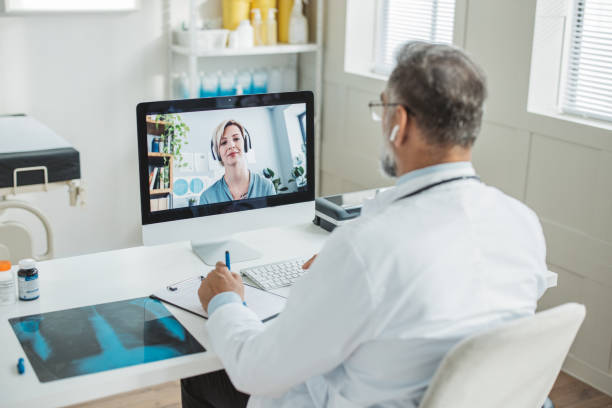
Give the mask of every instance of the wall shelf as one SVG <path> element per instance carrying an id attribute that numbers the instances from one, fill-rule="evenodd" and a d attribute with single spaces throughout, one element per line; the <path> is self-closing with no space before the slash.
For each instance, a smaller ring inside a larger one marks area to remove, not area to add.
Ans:
<path id="1" fill-rule="evenodd" d="M 256 61 L 252 66 L 259 67 L 268 60 L 288 59 L 297 76 L 297 86 L 291 86 L 280 91 L 313 90 L 315 101 L 314 123 L 315 135 L 315 167 L 314 172 L 318 177 L 320 170 L 321 110 L 323 87 L 323 12 L 326 0 L 309 0 L 304 9 L 304 14 L 308 20 L 309 28 L 308 36 L 310 43 L 304 44 L 280 44 L 268 46 L 255 46 L 251 48 L 197 50 L 195 33 L 189 32 L 189 45 L 181 46 L 173 43 L 173 21 L 170 7 L 165 16 L 165 25 L 167 29 L 168 54 L 167 79 L 166 83 L 168 99 L 180 97 L 173 90 L 172 75 L 174 71 L 175 62 L 186 63 L 186 70 L 189 98 L 197 98 L 199 94 L 199 78 L 197 73 L 201 70 L 205 72 L 227 69 L 218 67 L 225 65 L 229 69 L 235 69 L 245 61 Z M 188 26 L 192 28 L 197 26 L 197 19 L 200 12 L 199 7 L 209 0 L 187 0 L 188 6 Z M 316 196 L 319 192 L 320 183 L 316 183 Z M 238 57 L 248 57 L 242 59 Z"/>
<path id="2" fill-rule="evenodd" d="M 156 136 L 160 136 L 164 133 L 165 129 L 165 127 L 168 123 L 167 122 L 159 121 L 155 121 L 147 119 L 146 121 L 147 129 L 147 134 Z"/>
<path id="3" fill-rule="evenodd" d="M 150 189 L 149 191 L 151 200 L 150 205 L 152 210 L 162 210 L 170 208 L 172 203 L 173 179 L 173 167 L 174 155 L 169 153 L 153 152 L 148 152 L 147 156 L 148 158 L 149 169 L 156 167 L 168 169 L 168 176 L 169 186 L 166 188 Z M 165 203 L 163 208 L 160 208 L 160 199 Z M 159 172 L 156 177 L 160 177 Z M 148 123 L 155 124 L 152 122 L 146 122 Z"/>
<path id="4" fill-rule="evenodd" d="M 171 193 L 173 189 L 167 188 L 163 189 L 156 189 L 150 190 L 150 194 L 151 196 L 156 195 L 161 195 L 165 196 Z"/>
<path id="5" fill-rule="evenodd" d="M 148 157 L 165 157 L 172 158 L 173 156 L 172 154 L 168 153 L 148 152 Z"/>
<path id="6" fill-rule="evenodd" d="M 300 53 L 315 52 L 319 50 L 319 46 L 316 44 L 278 44 L 280 45 L 268 46 L 257 46 L 250 48 L 241 48 L 235 49 L 225 48 L 197 51 L 192 54 L 188 46 L 184 46 L 172 45 L 171 48 L 173 52 L 179 55 L 202 57 L 217 57 L 238 56 L 261 55 L 297 54 Z"/>

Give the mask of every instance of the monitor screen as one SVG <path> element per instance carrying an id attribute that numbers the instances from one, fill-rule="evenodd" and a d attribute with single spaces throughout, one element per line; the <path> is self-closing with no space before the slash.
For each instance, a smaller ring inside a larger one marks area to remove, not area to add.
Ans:
<path id="1" fill-rule="evenodd" d="M 225 213 L 314 200 L 314 160 L 313 97 L 310 91 L 274 94 L 252 95 L 141 103 L 137 109 L 141 202 L 143 224 Z"/>

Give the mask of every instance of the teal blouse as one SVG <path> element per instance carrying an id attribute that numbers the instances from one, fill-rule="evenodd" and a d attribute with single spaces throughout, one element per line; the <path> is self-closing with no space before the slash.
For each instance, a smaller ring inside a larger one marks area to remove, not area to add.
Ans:
<path id="1" fill-rule="evenodd" d="M 228 186 L 223 176 L 212 185 L 201 194 L 199 205 L 230 201 L 233 201 L 233 199 Z M 246 196 L 244 199 L 274 195 L 276 194 L 273 183 L 261 175 L 249 171 L 250 173 L 250 179 L 248 191 Z"/>

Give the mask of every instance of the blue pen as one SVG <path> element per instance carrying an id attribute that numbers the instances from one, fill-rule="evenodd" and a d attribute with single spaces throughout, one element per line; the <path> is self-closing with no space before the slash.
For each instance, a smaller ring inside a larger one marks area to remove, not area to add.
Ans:
<path id="1" fill-rule="evenodd" d="M 230 269 L 230 256 L 229 251 L 226 250 L 225 253 L 225 263 L 228 269 L 229 271 Z M 247 303 L 244 301 L 242 302 L 244 306 L 247 306 Z"/>

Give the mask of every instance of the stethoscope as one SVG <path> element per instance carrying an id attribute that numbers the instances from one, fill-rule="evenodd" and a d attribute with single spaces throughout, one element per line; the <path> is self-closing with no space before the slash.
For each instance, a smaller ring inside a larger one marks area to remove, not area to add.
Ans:
<path id="1" fill-rule="evenodd" d="M 420 188 L 412 192 L 398 198 L 394 200 L 394 202 L 408 198 L 419 194 L 434 187 L 444 184 L 457 181 L 463 180 L 474 179 L 480 181 L 480 177 L 473 175 L 469 176 L 460 176 L 452 178 L 446 179 L 430 184 Z"/>

